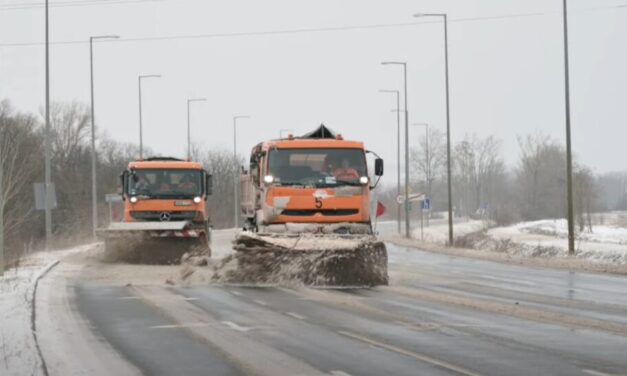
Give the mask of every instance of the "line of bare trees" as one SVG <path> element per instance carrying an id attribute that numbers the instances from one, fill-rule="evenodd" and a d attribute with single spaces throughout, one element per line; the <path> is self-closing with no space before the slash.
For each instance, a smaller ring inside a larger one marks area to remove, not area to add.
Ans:
<path id="1" fill-rule="evenodd" d="M 566 212 L 565 151 L 560 143 L 542 134 L 534 134 L 518 138 L 519 158 L 515 166 L 509 168 L 501 155 L 501 141 L 492 136 L 481 138 L 475 135 L 468 135 L 453 146 L 452 153 L 454 215 L 475 218 L 490 219 L 500 224 L 547 218 L 563 218 Z M 446 146 L 445 135 L 436 129 L 429 133 L 429 153 L 426 153 L 426 139 L 422 139 L 416 147 L 410 150 L 411 190 L 415 192 L 424 192 L 432 201 L 434 211 L 445 211 L 447 207 Z M 574 177 L 575 210 L 580 231 L 590 224 L 590 212 L 619 208 L 600 200 L 600 191 L 610 178 L 597 176 L 586 166 L 576 163 Z M 395 216 L 397 206 L 393 201 L 396 189 L 389 186 L 381 196 L 387 203 L 391 215 Z M 627 185 L 627 173 L 623 177 L 623 193 Z M 621 203 L 627 204 L 627 197 L 623 196 Z M 414 216 L 418 216 L 419 210 L 413 210 Z"/>
<path id="2" fill-rule="evenodd" d="M 42 182 L 44 174 L 44 133 L 41 115 L 18 112 L 8 100 L 0 101 L 0 160 L 4 174 L 3 182 L 0 192 L 4 206 L 0 211 L 4 214 L 6 254 L 7 261 L 16 260 L 20 255 L 41 247 L 45 236 L 43 212 L 35 210 L 34 184 Z M 53 211 L 53 243 L 57 248 L 85 241 L 90 236 L 92 227 L 91 210 L 91 157 L 90 141 L 91 137 L 89 107 L 77 102 L 55 103 L 51 106 L 52 152 L 52 179 L 55 185 L 58 206 Z M 208 201 L 214 226 L 218 228 L 233 226 L 233 211 L 235 168 L 232 152 L 225 150 L 207 150 L 195 145 L 193 154 L 214 176 L 214 194 Z M 135 144 L 119 142 L 108 137 L 102 132 L 97 133 L 97 151 L 99 223 L 105 226 L 109 216 L 108 205 L 103 198 L 105 194 L 118 192 L 119 175 L 126 167 L 128 162 L 137 158 L 139 149 Z"/>

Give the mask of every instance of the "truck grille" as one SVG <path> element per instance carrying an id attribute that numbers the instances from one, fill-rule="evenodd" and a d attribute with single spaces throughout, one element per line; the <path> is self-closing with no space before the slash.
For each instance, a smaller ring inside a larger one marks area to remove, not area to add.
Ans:
<path id="1" fill-rule="evenodd" d="M 291 209 L 287 209 L 282 211 L 281 215 L 290 216 L 313 216 L 317 214 L 320 214 L 324 216 L 345 216 L 358 214 L 359 210 L 357 209 L 326 209 L 304 210 Z"/>
<path id="2" fill-rule="evenodd" d="M 170 212 L 146 211 L 136 211 L 130 213 L 131 217 L 137 220 L 144 221 L 162 221 L 162 214 L 166 213 L 169 214 L 169 221 L 174 221 L 191 220 L 196 217 L 196 211 Z"/>

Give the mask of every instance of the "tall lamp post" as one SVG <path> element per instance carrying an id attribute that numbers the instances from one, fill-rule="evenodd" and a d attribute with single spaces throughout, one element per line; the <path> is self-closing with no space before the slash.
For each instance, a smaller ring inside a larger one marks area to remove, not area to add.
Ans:
<path id="1" fill-rule="evenodd" d="M 447 178 L 448 200 L 448 215 L 449 237 L 449 245 L 453 245 L 453 214 L 452 183 L 451 149 L 450 113 L 449 77 L 448 40 L 448 21 L 446 13 L 419 13 L 414 15 L 414 17 L 440 17 L 443 19 L 444 27 L 445 57 L 445 69 L 446 91 L 446 111 L 447 133 Z"/>
<path id="2" fill-rule="evenodd" d="M 410 224 L 409 201 L 409 143 L 408 139 L 409 129 L 409 120 L 407 92 L 407 62 L 382 62 L 383 65 L 400 65 L 403 67 L 404 77 L 404 103 L 405 125 L 405 211 L 405 237 L 410 239 Z"/>
<path id="3" fill-rule="evenodd" d="M 426 123 L 416 123 L 411 125 L 417 127 L 424 126 L 426 131 L 425 135 L 426 139 L 425 166 L 425 190 L 429 191 L 428 187 L 429 173 L 429 159 L 428 138 L 428 134 L 429 125 Z M 424 211 L 421 203 L 420 209 L 421 231 L 421 240 L 424 240 L 424 231 L 423 227 L 424 221 Z M 425 191 L 425 200 L 429 197 L 429 193 Z M 428 224 L 428 217 L 427 222 Z"/>
<path id="4" fill-rule="evenodd" d="M 400 180 L 401 170 L 400 152 L 401 146 L 400 115 L 400 94 L 399 90 L 379 90 L 380 93 L 388 93 L 395 94 L 396 98 L 396 103 L 397 125 L 397 197 L 399 197 L 401 193 L 401 184 Z M 400 235 L 401 232 L 401 206 L 399 203 L 397 206 L 397 230 Z"/>
<path id="5" fill-rule="evenodd" d="M 89 41 L 90 43 L 90 83 L 91 105 L 91 161 L 92 195 L 92 235 L 95 240 L 96 236 L 96 231 L 98 223 L 97 200 L 97 170 L 96 172 L 97 165 L 97 161 L 95 141 L 95 117 L 94 94 L 94 80 L 93 57 L 93 40 L 110 39 L 117 39 L 120 37 L 116 35 L 103 35 L 101 36 L 91 36 Z"/>
<path id="6" fill-rule="evenodd" d="M 46 233 L 45 242 L 46 251 L 50 249 L 50 245 L 52 232 L 51 199 L 52 194 L 51 189 L 51 140 L 50 117 L 50 105 L 49 96 L 50 92 L 49 65 L 49 1 L 45 0 L 45 182 L 44 186 L 45 196 L 45 229 Z"/>
<path id="7" fill-rule="evenodd" d="M 143 159 L 143 135 L 142 112 L 142 80 L 148 78 L 159 78 L 162 76 L 154 73 L 149 75 L 142 75 L 138 76 L 139 101 L 139 139 L 140 143 L 139 144 L 139 148 L 140 160 Z"/>
<path id="8" fill-rule="evenodd" d="M 570 100 L 569 58 L 568 37 L 567 0 L 563 0 L 563 15 L 564 37 L 564 50 L 565 72 L 565 110 L 566 132 L 566 136 L 567 188 L 568 244 L 568 254 L 572 256 L 575 251 L 574 211 L 573 206 L 573 187 L 572 164 L 571 129 Z"/>
<path id="9" fill-rule="evenodd" d="M 202 102 L 206 101 L 206 98 L 194 98 L 192 99 L 188 99 L 187 102 L 187 156 L 188 160 L 191 160 L 191 138 L 190 113 L 190 104 L 194 102 Z"/>
<path id="10" fill-rule="evenodd" d="M 239 227 L 239 201 L 238 197 L 239 191 L 239 183 L 238 179 L 239 175 L 239 167 L 237 155 L 237 119 L 248 119 L 251 117 L 247 115 L 238 115 L 233 117 L 233 144 L 234 170 L 234 224 L 235 228 Z"/>

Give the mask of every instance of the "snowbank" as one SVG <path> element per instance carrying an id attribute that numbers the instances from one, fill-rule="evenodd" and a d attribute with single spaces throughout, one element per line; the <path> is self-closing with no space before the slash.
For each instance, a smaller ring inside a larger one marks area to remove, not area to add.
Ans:
<path id="1" fill-rule="evenodd" d="M 449 236 L 448 229 L 448 222 L 445 220 L 438 220 L 433 222 L 432 220 L 428 227 L 425 222 L 423 229 L 423 234 L 422 241 L 442 245 L 447 245 Z M 485 230 L 490 226 L 490 222 L 479 220 L 456 220 L 454 224 L 454 235 L 456 239 L 467 235 Z M 421 240 L 421 230 L 419 221 L 412 224 L 412 238 L 419 240 Z"/>
<path id="2" fill-rule="evenodd" d="M 43 252 L 32 255 L 22 260 L 17 267 L 7 270 L 0 278 L 0 375 L 44 375 L 43 365 L 35 339 L 36 334 L 33 330 L 34 309 L 33 305 L 37 282 L 49 270 L 57 263 L 57 259 L 74 252 L 81 252 L 86 246 L 82 246 L 67 251 Z"/>
<path id="3" fill-rule="evenodd" d="M 563 219 L 543 220 L 519 223 L 511 226 L 490 229 L 486 234 L 491 238 L 506 243 L 513 243 L 509 245 L 515 252 L 531 256 L 567 256 L 567 221 Z M 594 225 L 592 231 L 577 232 L 576 237 L 576 256 L 582 258 L 593 261 L 623 264 L 627 264 L 627 228 L 620 226 L 610 221 L 603 225 Z"/>

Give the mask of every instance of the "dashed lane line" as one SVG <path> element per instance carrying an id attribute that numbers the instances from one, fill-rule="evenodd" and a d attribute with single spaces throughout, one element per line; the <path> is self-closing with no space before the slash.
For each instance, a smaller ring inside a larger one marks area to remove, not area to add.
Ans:
<path id="1" fill-rule="evenodd" d="M 286 312 L 285 314 L 294 318 L 301 320 L 305 320 L 307 318 L 303 316 L 293 312 Z"/>
<path id="2" fill-rule="evenodd" d="M 343 331 L 338 331 L 338 333 L 347 337 L 358 340 L 376 347 L 382 348 L 403 355 L 407 356 L 426 363 L 454 372 L 461 375 L 470 376 L 480 376 L 480 375 L 471 371 L 449 363 L 433 358 L 406 350 L 393 345 L 380 342 L 373 339 L 349 332 Z"/>

